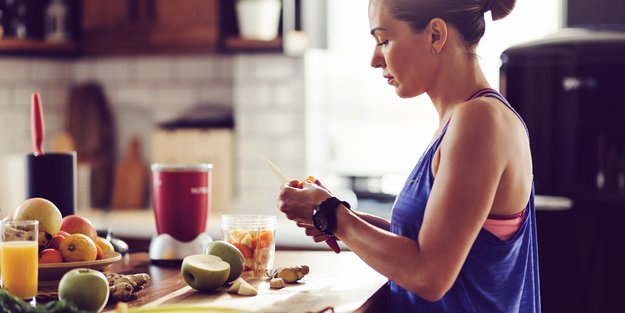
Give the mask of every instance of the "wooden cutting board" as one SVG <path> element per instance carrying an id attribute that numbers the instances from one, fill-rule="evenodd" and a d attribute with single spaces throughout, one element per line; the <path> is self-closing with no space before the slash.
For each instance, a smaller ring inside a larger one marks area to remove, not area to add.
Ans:
<path id="1" fill-rule="evenodd" d="M 148 175 L 147 166 L 141 156 L 141 143 L 139 137 L 134 137 L 129 144 L 125 157 L 116 165 L 113 188 L 113 192 L 111 204 L 113 209 L 131 209 L 144 208 L 146 200 L 148 183 Z"/>
<path id="2" fill-rule="evenodd" d="M 73 139 L 77 156 L 78 163 L 87 164 L 91 167 L 89 192 L 90 206 L 98 208 L 109 207 L 111 200 L 111 194 L 117 146 L 114 116 L 109 106 L 104 88 L 97 82 L 87 82 L 71 86 L 67 109 L 65 129 Z"/>
<path id="3" fill-rule="evenodd" d="M 328 308 L 333 308 L 334 312 L 360 312 L 362 307 L 371 305 L 369 301 L 386 282 L 385 278 L 367 265 L 352 252 L 346 251 L 337 254 L 327 251 L 276 251 L 274 267 L 308 264 L 311 272 L 297 283 L 288 285 L 281 289 L 270 289 L 268 280 L 260 278 L 245 278 L 258 289 L 258 296 L 244 296 L 226 293 L 227 286 L 212 292 L 199 292 L 186 285 L 180 274 L 169 276 L 165 274 L 158 275 L 160 270 L 171 270 L 152 266 L 148 263 L 137 262 L 143 266 L 149 266 L 153 281 L 146 288 L 137 294 L 138 303 L 129 303 L 130 306 L 140 306 L 144 308 L 165 308 L 169 306 L 196 306 L 209 308 L 214 307 L 245 311 L 254 311 L 266 313 L 305 312 L 329 312 Z M 147 268 L 133 269 L 134 270 L 123 269 L 124 272 L 146 272 Z M 113 271 L 122 272 L 115 267 Z M 183 309 L 176 312 L 185 312 Z"/>

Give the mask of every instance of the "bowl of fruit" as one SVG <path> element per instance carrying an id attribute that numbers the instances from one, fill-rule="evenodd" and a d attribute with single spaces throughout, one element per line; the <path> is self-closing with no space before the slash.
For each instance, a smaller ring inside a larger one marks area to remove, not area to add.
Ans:
<path id="1" fill-rule="evenodd" d="M 42 198 L 32 198 L 25 201 L 10 215 L 6 219 L 19 221 L 24 220 L 39 220 L 39 232 L 37 237 L 39 244 L 39 270 L 38 281 L 58 281 L 67 272 L 76 268 L 89 268 L 97 270 L 102 270 L 121 259 L 121 254 L 116 252 L 110 241 L 97 235 L 96 229 L 88 219 L 77 215 L 70 215 L 63 217 L 57 207 L 51 202 Z"/>

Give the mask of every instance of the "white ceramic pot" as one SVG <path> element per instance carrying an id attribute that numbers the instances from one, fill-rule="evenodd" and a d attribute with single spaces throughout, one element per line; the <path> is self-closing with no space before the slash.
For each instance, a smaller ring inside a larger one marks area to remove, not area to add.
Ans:
<path id="1" fill-rule="evenodd" d="M 281 4 L 281 0 L 237 0 L 236 7 L 237 16 L 239 29 L 241 37 L 246 39 L 267 40 L 273 40 L 278 36 L 278 32 L 280 19 Z"/>

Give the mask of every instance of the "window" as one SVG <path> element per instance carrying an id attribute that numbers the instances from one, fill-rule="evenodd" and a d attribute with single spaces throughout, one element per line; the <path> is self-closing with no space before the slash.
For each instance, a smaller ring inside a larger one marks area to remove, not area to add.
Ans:
<path id="1" fill-rule="evenodd" d="M 407 176 L 430 141 L 438 123 L 438 116 L 426 95 L 413 99 L 399 99 L 391 86 L 386 85 L 380 69 L 374 69 L 369 66 L 370 57 L 374 46 L 374 41 L 370 34 L 366 1 L 358 0 L 328 1 L 328 50 L 311 50 L 306 55 L 307 143 L 309 172 L 321 177 L 327 177 L 325 183 L 332 181 L 329 176 L 343 182 L 345 176 Z M 493 87 L 498 89 L 500 57 L 505 48 L 515 44 L 540 38 L 556 32 L 561 24 L 560 1 L 519 0 L 511 15 L 497 22 L 492 22 L 488 15 L 486 33 L 477 51 L 485 74 Z M 388 179 L 388 186 L 380 186 L 384 192 L 397 193 L 404 180 Z"/>

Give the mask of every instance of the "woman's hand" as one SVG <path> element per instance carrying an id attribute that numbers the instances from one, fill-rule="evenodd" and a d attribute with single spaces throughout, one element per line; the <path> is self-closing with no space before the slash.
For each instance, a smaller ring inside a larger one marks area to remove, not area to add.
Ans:
<path id="1" fill-rule="evenodd" d="M 301 188 L 298 188 L 299 181 L 294 180 L 282 186 L 278 198 L 278 209 L 285 214 L 288 219 L 305 224 L 312 225 L 312 214 L 314 209 L 323 201 L 332 196 L 332 194 L 326 189 L 321 186 L 317 179 L 314 183 L 307 181 L 303 183 Z"/>
<path id="2" fill-rule="evenodd" d="M 322 242 L 324 242 L 331 238 L 333 238 L 338 239 L 338 238 L 326 234 L 317 230 L 313 225 L 305 223 L 300 222 L 296 222 L 296 226 L 303 228 L 307 236 L 312 237 L 313 241 L 317 243 Z"/>

